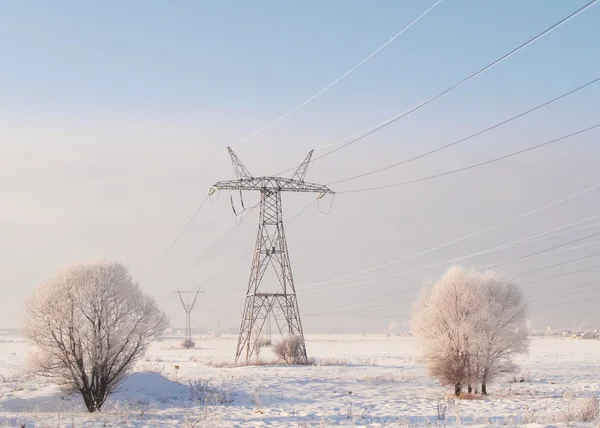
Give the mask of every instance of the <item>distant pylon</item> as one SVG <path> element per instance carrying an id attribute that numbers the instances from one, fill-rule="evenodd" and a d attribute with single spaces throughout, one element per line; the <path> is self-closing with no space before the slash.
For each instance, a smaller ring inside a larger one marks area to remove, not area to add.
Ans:
<path id="1" fill-rule="evenodd" d="M 193 348 L 195 345 L 192 339 L 191 326 L 191 312 L 195 305 L 199 293 L 205 293 L 199 290 L 193 291 L 180 291 L 177 287 L 177 294 L 178 294 L 183 308 L 186 314 L 186 319 L 185 338 L 182 344 L 183 348 Z M 194 295 L 193 299 L 191 303 L 187 303 L 183 298 L 183 294 L 192 294 Z"/>
<path id="2" fill-rule="evenodd" d="M 283 224 L 281 192 L 318 192 L 320 197 L 325 193 L 334 194 L 327 186 L 310 183 L 304 181 L 313 151 L 311 151 L 297 169 L 291 179 L 280 177 L 253 177 L 232 150 L 228 148 L 237 179 L 229 181 L 222 181 L 215 184 L 212 191 L 217 190 L 259 191 L 261 196 L 260 205 L 259 226 L 238 341 L 236 353 L 236 362 L 243 354 L 247 363 L 255 355 L 257 343 L 253 338 L 259 338 L 266 321 L 272 317 L 281 335 L 298 336 L 301 342 L 302 363 L 308 362 L 302 327 Z M 275 270 L 278 286 L 266 292 L 268 284 L 260 285 L 269 265 Z"/>

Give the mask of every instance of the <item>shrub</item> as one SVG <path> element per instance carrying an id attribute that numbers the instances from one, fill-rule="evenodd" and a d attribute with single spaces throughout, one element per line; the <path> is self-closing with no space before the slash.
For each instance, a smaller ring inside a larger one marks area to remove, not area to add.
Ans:
<path id="1" fill-rule="evenodd" d="M 181 347 L 186 349 L 190 349 L 195 347 L 195 343 L 194 341 L 190 339 L 187 339 L 183 341 L 182 340 Z"/>
<path id="2" fill-rule="evenodd" d="M 305 363 L 304 358 L 305 353 L 303 341 L 301 337 L 293 335 L 290 335 L 283 338 L 277 343 L 274 346 L 273 350 L 277 357 L 289 365 L 295 365 Z"/>

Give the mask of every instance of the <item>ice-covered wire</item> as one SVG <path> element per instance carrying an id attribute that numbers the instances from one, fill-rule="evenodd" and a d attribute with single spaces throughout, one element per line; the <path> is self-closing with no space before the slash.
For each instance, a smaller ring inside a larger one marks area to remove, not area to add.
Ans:
<path id="1" fill-rule="evenodd" d="M 345 141 L 350 140 L 346 143 L 319 156 L 312 159 L 312 163 L 341 150 L 360 141 L 365 138 L 394 123 L 404 117 L 423 107 L 478 76 L 509 58 L 542 38 L 585 11 L 594 5 L 600 0 L 592 0 L 577 10 L 544 30 L 504 55 L 467 77 L 434 96 L 404 112 L 390 118 L 378 124 L 364 130 L 358 132 L 350 136 L 332 143 L 320 147 L 315 150 L 320 150 L 328 147 L 337 145 Z M 292 167 L 276 175 L 283 174 L 296 168 Z"/>
<path id="2" fill-rule="evenodd" d="M 487 227 L 478 231 L 450 241 L 444 244 L 436 246 L 424 251 L 420 252 L 389 262 L 370 268 L 324 281 L 306 285 L 302 287 L 311 287 L 336 282 L 386 267 L 433 251 L 481 234 L 517 220 L 524 217 L 540 212 L 546 209 L 566 201 L 600 187 L 600 183 L 573 194 L 555 201 L 549 204 L 544 204 L 543 206 L 514 217 L 505 222 L 502 222 L 492 226 Z"/>
<path id="3" fill-rule="evenodd" d="M 332 82 L 316 93 L 286 113 L 259 129 L 229 145 L 232 147 L 247 140 L 248 140 L 271 127 L 306 105 L 325 92 L 357 69 L 401 35 L 420 20 L 439 4 L 443 0 L 439 0 L 418 17 L 378 48 L 353 67 Z"/>
<path id="4" fill-rule="evenodd" d="M 466 141 L 502 126 L 527 115 L 579 91 L 599 81 L 600 81 L 600 77 L 597 78 L 541 104 L 536 106 L 510 118 L 465 137 L 453 142 L 402 161 L 398 162 L 367 172 L 346 178 L 327 183 L 328 186 L 345 182 L 361 178 L 382 172 L 414 161 L 436 153 Z"/>
<path id="5" fill-rule="evenodd" d="M 381 190 L 413 184 L 451 175 L 473 169 L 513 157 L 542 148 L 549 145 L 565 140 L 600 127 L 600 123 L 587 127 L 567 135 L 518 151 L 482 162 L 474 164 L 461 168 L 441 173 L 402 182 L 366 188 L 342 191 L 336 192 L 341 194 L 358 193 Z"/>
<path id="6" fill-rule="evenodd" d="M 189 220 L 159 258 L 142 276 L 140 280 L 141 281 L 149 275 L 153 270 L 166 256 L 175 245 L 196 217 L 209 198 L 208 194 L 193 214 Z"/>

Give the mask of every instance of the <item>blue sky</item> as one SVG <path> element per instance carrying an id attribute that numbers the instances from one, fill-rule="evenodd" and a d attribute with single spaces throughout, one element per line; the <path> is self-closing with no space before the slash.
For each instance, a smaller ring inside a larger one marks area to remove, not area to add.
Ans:
<path id="1" fill-rule="evenodd" d="M 0 259 L 10 261 L 0 272 L 0 284 L 14 284 L 9 298 L 0 300 L 0 326 L 18 324 L 21 303 L 34 287 L 66 263 L 100 257 L 118 259 L 130 266 L 135 277 L 141 277 L 175 237 L 207 190 L 215 181 L 234 178 L 224 147 L 276 119 L 340 76 L 432 5 L 434 1 L 207 1 L 1 2 L 0 11 L 0 187 L 4 208 L 0 213 Z M 434 247 L 600 183 L 598 168 L 600 130 L 577 138 L 463 174 L 380 193 L 340 196 L 328 218 L 310 209 L 287 232 L 296 281 L 301 284 L 323 281 Z M 309 149 L 343 138 L 409 109 L 483 67 L 585 4 L 581 1 L 539 0 L 443 0 L 435 9 L 359 69 L 299 111 L 235 149 L 254 175 L 278 172 L 303 159 Z M 396 162 L 453 141 L 526 110 L 600 76 L 600 4 L 481 76 L 359 143 L 310 166 L 308 179 L 325 183 Z M 555 138 L 597 123 L 600 106 L 600 83 L 479 138 L 397 169 L 345 184 L 343 188 L 367 187 L 409 180 L 479 162 Z M 143 283 L 146 290 L 168 303 L 169 283 L 223 237 L 233 220 L 227 194 L 217 204 L 207 205 L 174 249 Z M 397 266 L 400 270 L 436 263 L 568 224 L 598 213 L 598 194 L 592 192 L 527 220 Z M 243 297 L 250 264 L 244 261 L 206 289 L 209 302 L 198 315 L 197 323 L 237 326 L 242 302 L 213 292 L 217 290 Z M 182 280 L 182 288 L 192 288 L 249 251 L 254 243 L 256 217 L 251 217 L 215 252 Z M 334 292 L 299 295 L 301 311 L 324 312 L 324 303 L 389 293 L 405 284 L 389 283 L 349 289 L 342 297 Z M 531 315 L 540 323 L 593 321 L 598 305 L 591 301 L 587 306 L 567 307 Z M 581 236 L 585 232 L 466 262 L 467 267 L 481 267 Z M 362 319 L 333 318 L 306 320 L 307 329 L 361 329 Z M 573 279 L 536 284 L 528 293 L 590 280 L 598 273 L 591 271 Z M 500 273 L 509 275 L 567 259 L 565 254 L 531 264 L 503 267 Z M 284 199 L 289 218 L 307 204 L 307 195 Z M 165 304 L 176 325 L 182 325 L 177 306 Z M 366 320 L 367 329 L 381 331 L 383 320 Z M 594 250 L 586 248 L 568 254 L 574 257 Z M 572 269 L 583 268 L 594 261 L 583 261 Z M 571 265 L 547 273 L 567 272 Z M 427 273 L 439 276 L 444 267 Z M 376 275 L 395 273 L 392 267 Z"/>
<path id="2" fill-rule="evenodd" d="M 426 9 L 432 1 L 333 1 L 267 2 L 222 2 L 110 1 L 95 3 L 70 1 L 48 2 L 5 2 L 0 7 L 0 39 L 2 79 L 1 109 L 24 114 L 32 112 L 130 112 L 159 111 L 167 114 L 206 110 L 223 114 L 275 115 L 299 103 L 351 67 Z M 444 0 L 436 9 L 360 69 L 313 104 L 320 113 L 349 109 L 357 110 L 355 103 L 392 107 L 403 98 L 435 91 L 479 68 L 585 3 L 581 1 Z M 595 7 L 460 92 L 470 101 L 491 102 L 489 92 L 494 94 L 494 103 L 512 103 L 516 94 L 523 100 L 546 92 L 548 88 L 572 85 L 592 76 L 600 61 L 596 52 L 599 31 L 600 8 Z"/>

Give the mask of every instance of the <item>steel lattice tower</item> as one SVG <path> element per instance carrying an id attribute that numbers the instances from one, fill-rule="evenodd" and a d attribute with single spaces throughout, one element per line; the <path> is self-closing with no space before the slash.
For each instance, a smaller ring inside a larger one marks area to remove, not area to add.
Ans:
<path id="1" fill-rule="evenodd" d="M 178 294 L 183 308 L 186 314 L 186 320 L 185 339 L 183 343 L 183 347 L 188 348 L 195 347 L 192 340 L 191 325 L 191 313 L 194 307 L 199 293 L 204 293 L 200 290 L 192 291 L 181 291 L 177 288 L 177 294 Z M 184 301 L 182 294 L 192 294 L 194 295 L 192 303 L 188 303 Z"/>
<path id="2" fill-rule="evenodd" d="M 304 181 L 313 151 L 311 151 L 297 169 L 291 179 L 280 177 L 253 177 L 244 166 L 229 146 L 228 151 L 232 161 L 237 179 L 229 181 L 220 181 L 214 185 L 213 189 L 223 190 L 260 191 L 260 210 L 258 231 L 236 352 L 236 361 L 244 354 L 247 363 L 256 352 L 256 340 L 260 335 L 266 321 L 272 317 L 281 335 L 297 335 L 301 340 L 303 362 L 308 362 L 302 327 L 283 224 L 281 192 L 313 192 L 321 194 L 334 194 L 327 186 L 310 183 Z M 274 269 L 278 283 L 275 290 L 264 292 L 268 284 L 261 284 L 264 276 L 270 265 Z"/>

